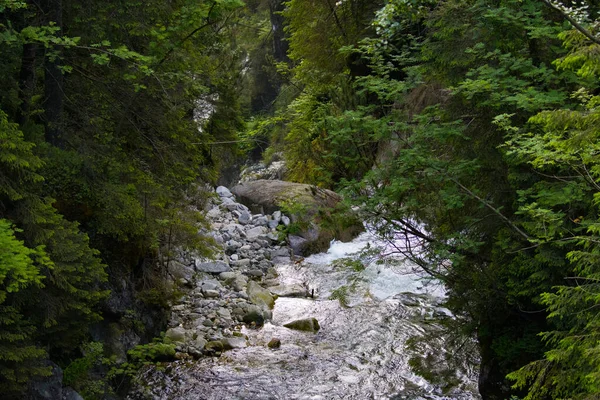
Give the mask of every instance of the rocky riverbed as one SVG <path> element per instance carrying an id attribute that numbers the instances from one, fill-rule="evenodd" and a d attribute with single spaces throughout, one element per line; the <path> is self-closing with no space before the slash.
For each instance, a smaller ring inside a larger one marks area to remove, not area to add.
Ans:
<path id="1" fill-rule="evenodd" d="M 281 295 L 308 296 L 308 288 L 298 285 L 279 287 L 276 280 L 277 276 L 275 264 L 290 264 L 294 260 L 292 252 L 277 229 L 280 224 L 285 226 L 290 224 L 290 218 L 277 211 L 270 215 L 252 214 L 246 206 L 236 202 L 233 194 L 226 187 L 217 187 L 215 198 L 210 204 L 207 214 L 212 226 L 211 235 L 222 250 L 215 260 L 196 258 L 189 254 L 183 254 L 169 266 L 172 274 L 190 289 L 173 307 L 166 336 L 176 343 L 181 357 L 189 356 L 218 355 L 227 350 L 246 347 L 245 335 L 241 333 L 242 326 L 259 327 L 271 319 L 276 293 Z"/>
<path id="2" fill-rule="evenodd" d="M 477 399 L 477 351 L 473 340 L 449 334 L 445 326 L 454 318 L 443 306 L 443 289 L 435 285 L 429 286 L 402 260 L 388 260 L 383 263 L 364 250 L 385 246 L 368 232 L 349 243 L 333 242 L 328 252 L 304 258 L 295 256 L 280 238 L 277 227 L 289 223 L 289 219 L 277 211 L 270 215 L 253 214 L 224 187 L 219 187 L 216 199 L 208 211 L 212 224 L 212 235 L 224 250 L 215 261 L 182 256 L 178 274 L 190 290 L 173 309 L 167 336 L 177 343 L 179 361 L 145 369 L 139 376 L 139 383 L 128 399 L 212 399 Z"/>

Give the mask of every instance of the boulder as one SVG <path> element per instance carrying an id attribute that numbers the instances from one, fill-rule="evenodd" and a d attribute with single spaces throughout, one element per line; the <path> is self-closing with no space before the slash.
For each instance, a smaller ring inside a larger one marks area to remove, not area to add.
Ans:
<path id="1" fill-rule="evenodd" d="M 223 272 L 230 272 L 231 270 L 228 264 L 222 261 L 207 261 L 209 262 L 204 261 L 196 260 L 196 269 L 201 272 L 211 273 L 215 274 L 219 274 Z"/>
<path id="2" fill-rule="evenodd" d="M 174 327 L 176 328 L 171 328 L 166 331 L 165 337 L 170 339 L 171 341 L 176 342 L 184 342 L 185 340 L 185 336 L 186 332 L 184 328 L 182 327 Z"/>
<path id="3" fill-rule="evenodd" d="M 194 267 L 185 265 L 175 260 L 171 260 L 168 264 L 168 270 L 171 276 L 176 280 L 182 279 L 188 282 L 192 280 L 194 272 Z"/>
<path id="4" fill-rule="evenodd" d="M 258 210 L 261 214 L 273 213 L 280 210 L 281 205 L 287 202 L 293 202 L 303 205 L 310 212 L 314 214 L 319 207 L 333 207 L 342 199 L 339 195 L 332 191 L 305 184 L 276 180 L 255 180 L 257 181 L 245 182 L 236 186 L 231 190 L 238 198 L 241 203 L 247 206 L 252 210 Z"/>
<path id="5" fill-rule="evenodd" d="M 243 210 L 245 211 L 240 211 L 238 218 L 238 220 L 239 224 L 243 225 L 247 225 L 248 224 L 252 221 L 252 217 L 250 213 L 250 212 Z"/>
<path id="6" fill-rule="evenodd" d="M 253 281 L 249 281 L 247 287 L 247 294 L 251 302 L 256 305 L 264 309 L 271 309 L 274 307 L 275 299 L 267 289 L 265 289 L 255 282 Z"/>
<path id="7" fill-rule="evenodd" d="M 321 328 L 316 318 L 308 318 L 304 319 L 297 320 L 284 324 L 283 326 L 290 329 L 296 330 L 316 333 Z"/>
<path id="8" fill-rule="evenodd" d="M 221 197 L 229 198 L 234 196 L 233 195 L 230 191 L 230 190 L 223 186 L 220 186 L 216 188 L 216 193 Z"/>
<path id="9" fill-rule="evenodd" d="M 332 239 L 348 241 L 364 230 L 363 225 L 353 213 L 339 206 L 341 199 L 339 195 L 332 191 L 305 184 L 275 180 L 258 180 L 243 183 L 234 187 L 231 191 L 235 194 L 241 203 L 249 207 L 253 212 L 268 213 L 274 213 L 282 207 L 286 207 L 288 212 L 292 212 L 291 221 L 297 223 L 300 230 L 296 236 L 306 239 L 305 243 L 295 239 L 296 248 L 294 252 L 298 255 L 307 255 L 326 250 Z M 281 220 L 286 226 L 290 226 L 290 221 L 281 216 Z"/>

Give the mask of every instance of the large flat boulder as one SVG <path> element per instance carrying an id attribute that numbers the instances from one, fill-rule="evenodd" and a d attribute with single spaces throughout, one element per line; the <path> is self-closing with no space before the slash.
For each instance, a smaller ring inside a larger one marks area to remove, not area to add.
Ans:
<path id="1" fill-rule="evenodd" d="M 270 214 L 281 209 L 282 204 L 289 202 L 299 203 L 306 207 L 308 212 L 314 214 L 321 207 L 334 207 L 342 198 L 333 191 L 316 187 L 312 185 L 276 180 L 257 180 L 255 181 L 245 182 L 234 187 L 231 191 L 241 203 L 254 210 L 263 214 Z"/>
<path id="2" fill-rule="evenodd" d="M 255 212 L 263 214 L 271 214 L 281 210 L 290 214 L 293 226 L 289 223 L 285 224 L 290 234 L 288 240 L 296 255 L 307 255 L 327 250 L 332 239 L 347 241 L 351 240 L 364 229 L 361 222 L 355 217 L 351 211 L 341 205 L 342 197 L 332 191 L 311 185 L 277 180 L 258 180 L 243 183 L 231 189 L 239 201 Z M 277 213 L 283 222 L 286 216 Z"/>

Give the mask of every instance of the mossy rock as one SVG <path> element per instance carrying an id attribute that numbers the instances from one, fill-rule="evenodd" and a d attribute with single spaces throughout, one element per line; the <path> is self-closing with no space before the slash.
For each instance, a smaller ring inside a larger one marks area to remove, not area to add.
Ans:
<path id="1" fill-rule="evenodd" d="M 256 212 L 265 213 L 271 213 L 277 210 L 281 210 L 292 218 L 292 225 L 287 228 L 287 233 L 296 238 L 290 243 L 296 255 L 309 255 L 327 250 L 331 241 L 335 239 L 343 241 L 351 240 L 364 230 L 363 224 L 351 210 L 343 204 L 341 196 L 332 191 L 311 185 L 275 180 L 259 180 L 244 183 L 233 188 L 232 192 L 237 196 L 238 200 Z"/>
<path id="2" fill-rule="evenodd" d="M 302 331 L 315 333 L 320 330 L 320 326 L 316 318 L 308 318 L 306 319 L 296 320 L 283 325 L 285 327 L 290 329 Z"/>

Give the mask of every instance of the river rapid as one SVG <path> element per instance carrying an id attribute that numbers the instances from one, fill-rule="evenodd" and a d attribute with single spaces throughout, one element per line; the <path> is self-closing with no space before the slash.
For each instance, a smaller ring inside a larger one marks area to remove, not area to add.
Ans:
<path id="1" fill-rule="evenodd" d="M 441 286 L 416 274 L 410 264 L 391 257 L 381 260 L 378 256 L 385 246 L 367 231 L 349 243 L 333 242 L 326 253 L 317 254 L 300 261 L 276 264 L 277 284 L 271 291 L 276 292 L 291 286 L 303 286 L 314 298 L 277 297 L 271 319 L 260 329 L 243 328 L 242 333 L 247 339 L 247 347 L 226 351 L 220 356 L 172 362 L 162 368 L 150 367 L 142 373 L 138 390 L 130 399 L 198 399 L 214 400 L 239 399 L 479 399 L 477 388 L 478 354 L 473 340 L 450 333 L 446 327 L 453 317 L 443 306 L 444 292 Z M 309 317 L 317 318 L 320 328 L 317 333 L 296 331 L 283 327 L 286 322 Z M 275 337 L 281 341 L 280 348 L 269 348 L 266 344 Z"/>

